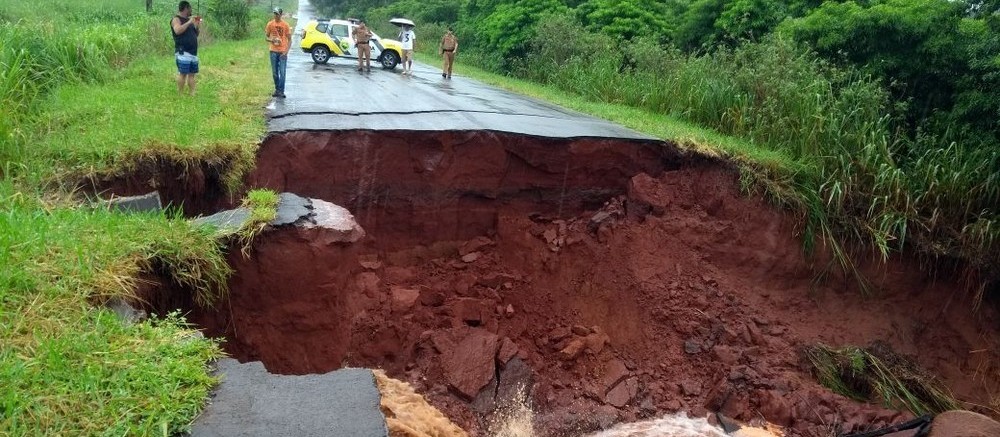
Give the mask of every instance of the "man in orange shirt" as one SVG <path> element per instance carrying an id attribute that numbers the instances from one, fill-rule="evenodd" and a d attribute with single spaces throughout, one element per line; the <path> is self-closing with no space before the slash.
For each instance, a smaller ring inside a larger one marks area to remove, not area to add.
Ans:
<path id="1" fill-rule="evenodd" d="M 275 88 L 274 97 L 284 98 L 285 81 L 288 52 L 290 48 L 291 32 L 287 23 L 282 20 L 282 16 L 283 12 L 281 8 L 277 7 L 273 9 L 274 18 L 268 22 L 265 28 L 266 38 L 270 44 L 270 60 Z"/>

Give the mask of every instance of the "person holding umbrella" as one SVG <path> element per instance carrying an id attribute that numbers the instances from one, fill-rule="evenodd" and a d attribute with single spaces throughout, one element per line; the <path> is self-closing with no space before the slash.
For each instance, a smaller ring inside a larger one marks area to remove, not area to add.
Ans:
<path id="1" fill-rule="evenodd" d="M 403 60 L 402 60 L 404 69 L 403 74 L 406 75 L 412 75 L 413 53 L 415 45 L 415 39 L 414 26 L 411 24 L 403 24 L 401 33 L 399 34 L 399 38 L 402 44 L 403 54 Z"/>

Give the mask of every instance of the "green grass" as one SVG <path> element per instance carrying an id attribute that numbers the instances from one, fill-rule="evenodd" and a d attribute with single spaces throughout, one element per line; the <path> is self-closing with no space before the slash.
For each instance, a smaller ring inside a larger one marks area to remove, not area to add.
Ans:
<path id="1" fill-rule="evenodd" d="M 131 297 L 142 272 L 160 268 L 173 282 L 204 291 L 221 289 L 230 270 L 210 229 L 195 228 L 185 219 L 161 214 L 121 214 L 99 207 L 45 207 L 33 198 L 36 193 L 19 191 L 8 181 L 0 182 L 0 341 L 0 379 L 6 389 L 0 391 L 0 429 L 4 435 L 168 435 L 185 429 L 202 406 L 214 381 L 206 372 L 205 361 L 221 356 L 216 342 L 199 337 L 176 316 L 129 325 L 107 310 L 100 309 L 101 303 L 113 297 Z M 215 294 L 200 299 L 210 301 Z"/>
<path id="2" fill-rule="evenodd" d="M 268 62 L 259 44 L 251 41 L 219 42 L 202 51 L 200 80 L 197 95 L 193 97 L 178 94 L 174 80 L 174 60 L 168 56 L 160 56 L 136 61 L 119 74 L 119 80 L 101 84 L 74 84 L 61 87 L 42 103 L 52 109 L 39 116 L 34 128 L 39 140 L 26 153 L 23 174 L 33 181 L 44 182 L 59 180 L 74 182 L 86 177 L 101 177 L 129 172 L 141 161 L 152 158 L 162 158 L 180 162 L 229 162 L 229 171 L 226 178 L 231 188 L 235 188 L 244 173 L 252 167 L 256 147 L 264 132 L 262 109 L 270 89 Z"/>
<path id="3" fill-rule="evenodd" d="M 138 285 L 148 273 L 165 278 L 173 288 L 191 293 L 196 303 L 209 307 L 223 295 L 230 270 L 214 228 L 198 227 L 173 212 L 126 214 L 82 202 L 73 190 L 84 179 L 124 174 L 152 159 L 195 165 L 206 162 L 225 169 L 226 183 L 233 189 L 252 165 L 256 146 L 264 131 L 263 106 L 271 89 L 265 46 L 256 40 L 202 42 L 199 94 L 193 98 L 177 95 L 166 25 L 171 10 L 160 8 L 148 17 L 137 0 L 97 0 L 82 2 L 0 0 L 0 194 L 0 375 L 0 435 L 175 435 L 188 429 L 216 381 L 208 374 L 207 362 L 222 355 L 216 341 L 203 338 L 177 314 L 129 325 L 102 306 L 111 298 L 133 299 Z M 255 220 L 264 220 L 272 201 L 266 193 L 253 194 Z M 255 15 L 252 26 L 264 25 Z M 269 16 L 258 8 L 254 14 Z"/>
<path id="4" fill-rule="evenodd" d="M 245 256 L 249 254 L 250 243 L 263 231 L 268 227 L 269 223 L 275 219 L 277 214 L 277 208 L 280 199 L 277 193 L 268 189 L 255 189 L 248 192 L 242 203 L 242 207 L 249 209 L 251 213 L 250 218 L 246 224 L 237 232 L 238 238 L 242 243 L 242 250 Z"/>

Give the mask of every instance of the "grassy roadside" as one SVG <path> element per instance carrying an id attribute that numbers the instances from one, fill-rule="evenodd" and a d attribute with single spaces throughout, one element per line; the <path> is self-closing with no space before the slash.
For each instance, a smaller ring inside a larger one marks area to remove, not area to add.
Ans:
<path id="1" fill-rule="evenodd" d="M 119 60 L 91 66 L 100 74 L 63 77 L 74 72 L 64 65 L 45 66 L 46 53 L 27 69 L 14 64 L 36 53 L 23 51 L 0 57 L 0 78 L 27 78 L 1 90 L 0 97 L 17 100 L 31 90 L 31 99 L 4 133 L 4 167 L 0 173 L 0 345 L 0 435 L 173 435 L 186 431 L 201 409 L 215 381 L 205 364 L 222 354 L 216 342 L 202 337 L 178 315 L 128 324 L 102 305 L 112 298 L 132 296 L 146 272 L 155 271 L 196 294 L 196 299 L 209 303 L 221 294 L 230 271 L 214 229 L 196 226 L 174 212 L 127 214 L 80 202 L 72 190 L 82 178 L 124 174 L 143 160 L 153 159 L 187 163 L 225 161 L 227 181 L 232 187 L 252 165 L 256 147 L 264 129 L 262 110 L 272 89 L 265 47 L 257 38 L 240 41 L 215 40 L 202 46 L 198 95 L 192 98 L 176 94 L 174 56 L 156 47 L 147 52 L 123 50 Z M 167 18 L 156 16 L 128 15 L 116 29 L 127 43 L 160 38 Z M 80 26 L 109 27 L 105 11 L 126 5 L 117 0 L 70 7 L 74 16 L 87 13 Z M 58 34 L 58 42 L 70 50 L 101 53 L 104 42 Z M 273 193 L 257 193 L 249 200 L 258 222 L 273 212 Z M 23 18 L 16 26 L 30 28 L 35 20 L 54 18 L 42 15 Z M 0 15 L 15 13 L 17 4 L 0 0 Z M 31 82 L 33 76 L 47 78 L 44 84 Z"/>
<path id="2" fill-rule="evenodd" d="M 547 86 L 525 80 L 492 73 L 473 66 L 456 62 L 455 69 L 458 75 L 469 77 L 496 87 L 556 104 L 577 111 L 608 120 L 641 132 L 676 143 L 681 148 L 710 156 L 735 158 L 741 161 L 754 162 L 765 167 L 775 169 L 795 166 L 794 161 L 790 157 L 772 150 L 756 147 L 747 140 L 721 134 L 712 130 L 663 114 L 659 114 L 626 105 L 597 102 Z M 418 52 L 417 59 L 433 66 L 440 66 L 440 57 Z"/>
<path id="3" fill-rule="evenodd" d="M 39 116 L 34 131 L 42 134 L 27 152 L 23 165 L 28 181 L 38 184 L 54 181 L 74 181 L 86 177 L 116 175 L 132 170 L 135 164 L 145 158 L 161 158 L 181 162 L 214 161 L 226 160 L 233 163 L 227 178 L 234 185 L 252 165 L 257 142 L 264 131 L 262 107 L 271 89 L 268 61 L 255 41 L 226 41 L 215 43 L 200 56 L 202 65 L 197 95 L 193 97 L 179 95 L 169 75 L 175 61 L 169 56 L 159 56 L 138 60 L 120 73 L 120 79 L 100 84 L 70 84 L 57 90 L 42 104 L 50 109 Z"/>

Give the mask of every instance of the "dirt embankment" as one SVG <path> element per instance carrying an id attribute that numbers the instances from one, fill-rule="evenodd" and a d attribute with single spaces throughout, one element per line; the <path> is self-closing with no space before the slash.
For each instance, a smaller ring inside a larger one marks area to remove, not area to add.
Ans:
<path id="1" fill-rule="evenodd" d="M 258 167 L 247 183 L 331 201 L 351 209 L 369 235 L 357 245 L 324 245 L 295 227 L 267 233 L 255 242 L 249 258 L 232 254 L 231 299 L 212 312 L 196 311 L 192 317 L 212 335 L 226 336 L 225 349 L 241 360 L 262 360 L 272 373 L 325 372 L 345 365 L 377 367 L 412 384 L 472 435 L 484 432 L 494 409 L 526 392 L 541 435 L 570 435 L 667 412 L 719 410 L 743 421 L 763 416 L 802 435 L 827 435 L 831 429 L 863 429 L 901 420 L 906 415 L 851 401 L 820 388 L 800 358 L 801 347 L 817 342 L 864 345 L 881 339 L 942 378 L 960 399 L 986 406 L 995 401 L 987 390 L 998 352 L 997 315 L 990 307 L 975 313 L 952 277 L 930 277 L 916 262 L 900 259 L 866 269 L 882 296 L 864 301 L 850 282 L 835 276 L 816 284 L 816 270 L 827 262 L 804 257 L 793 223 L 782 211 L 739 193 L 737 174 L 716 163 L 689 160 L 661 145 L 595 140 L 558 141 L 484 133 L 297 132 L 268 137 L 259 154 Z"/>

